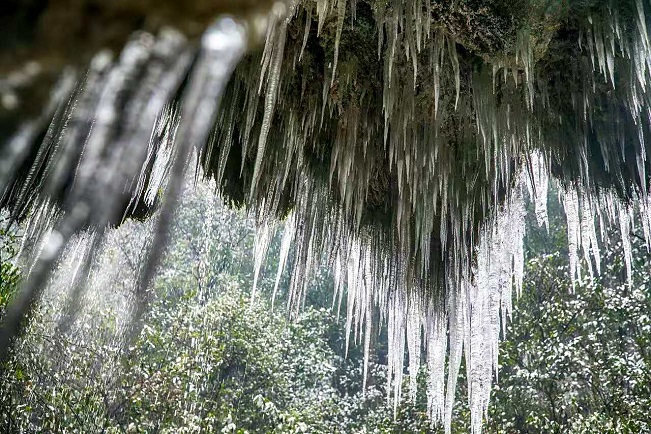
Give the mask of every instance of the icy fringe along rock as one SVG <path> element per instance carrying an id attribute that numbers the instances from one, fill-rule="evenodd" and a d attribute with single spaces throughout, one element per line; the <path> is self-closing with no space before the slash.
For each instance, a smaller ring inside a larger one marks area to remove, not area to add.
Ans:
<path id="1" fill-rule="evenodd" d="M 465 356 L 473 434 L 481 432 L 497 370 L 498 343 L 512 309 L 512 291 L 520 292 L 523 277 L 524 195 L 529 191 L 539 224 L 548 225 L 546 206 L 552 162 L 558 163 L 562 150 L 570 148 L 579 166 L 561 187 L 567 218 L 572 282 L 600 273 L 599 242 L 611 222 L 620 226 L 628 274 L 631 281 L 631 233 L 638 216 L 651 249 L 651 201 L 647 187 L 647 140 L 651 126 L 651 48 L 647 26 L 648 1 L 636 0 L 634 26 L 619 17 L 616 1 L 603 6 L 609 11 L 583 23 L 576 43 L 587 62 L 577 67 L 583 84 L 564 95 L 536 77 L 534 43 L 530 31 L 518 31 L 513 56 L 484 59 L 490 68 L 475 69 L 462 78 L 459 47 L 454 37 L 432 23 L 431 0 L 389 0 L 373 10 L 378 38 L 377 54 L 382 70 L 382 108 L 371 106 L 365 93 L 351 104 L 344 104 L 332 88 L 353 85 L 363 76 L 340 58 L 347 15 L 356 26 L 356 0 L 319 0 L 293 3 L 267 20 L 264 51 L 237 70 L 217 109 L 223 88 L 245 45 L 241 25 L 212 28 L 205 36 L 199 65 L 192 66 L 193 51 L 182 37 L 174 32 L 134 37 L 117 60 L 98 54 L 85 78 L 64 75 L 42 117 L 25 126 L 8 146 L 8 157 L 0 161 L 0 192 L 4 195 L 14 167 L 25 159 L 40 124 L 54 119 L 22 191 L 11 190 L 19 206 L 39 195 L 26 231 L 31 234 L 64 233 L 34 247 L 41 258 L 53 258 L 77 229 L 89 223 L 104 222 L 124 191 L 132 192 L 129 204 L 153 204 L 165 189 L 164 217 L 169 216 L 192 149 L 209 139 L 201 161 L 218 163 L 212 174 L 223 187 L 235 138 L 241 142 L 241 174 L 249 155 L 255 155 L 246 197 L 261 229 L 256 255 L 255 285 L 279 216 L 287 216 L 274 294 L 286 265 L 292 263 L 289 301 L 291 310 L 301 309 L 314 268 L 325 260 L 333 269 L 337 301 L 346 297 L 347 339 L 365 345 L 364 373 L 368 372 L 371 335 L 386 324 L 389 342 L 389 400 L 399 406 L 406 363 L 411 399 L 416 395 L 416 377 L 422 363 L 428 366 L 427 393 L 430 418 L 450 432 L 458 372 Z M 322 91 L 303 95 L 304 107 L 291 106 L 285 79 L 306 60 L 311 33 L 320 34 L 335 20 L 333 57 L 324 64 Z M 636 147 L 634 164 L 640 179 L 634 196 L 625 201 L 590 176 L 588 143 L 597 144 L 606 170 L 612 170 L 614 190 L 624 178 L 617 170 L 626 143 Z M 384 229 L 365 223 L 364 203 L 378 194 L 377 181 L 387 167 L 395 181 L 395 193 Z M 337 133 L 328 144 L 329 173 L 315 174 L 303 150 L 313 149 L 326 125 L 335 123 Z M 61 224 L 59 208 L 48 200 L 48 189 L 64 184 L 66 173 L 76 170 L 71 202 Z M 287 47 L 291 20 L 305 19 L 302 48 Z M 570 104 L 576 119 L 566 120 L 555 109 L 559 102 Z M 187 75 L 191 77 L 188 95 L 179 102 L 176 93 Z M 602 101 L 595 89 L 606 86 L 615 102 Z M 466 152 L 460 162 L 459 149 L 448 142 L 451 134 Z M 46 261 L 34 273 L 45 276 L 51 261 Z M 286 191 L 292 192 L 291 208 L 283 202 Z M 112 200 L 96 203 L 108 190 Z M 623 125 L 602 120 L 625 119 Z M 222 43 L 234 41 L 232 50 Z"/>
<path id="2" fill-rule="evenodd" d="M 293 242 L 296 249 L 291 273 L 290 308 L 301 309 L 313 270 L 324 258 L 332 267 L 335 279 L 335 300 L 347 299 L 347 339 L 365 346 L 364 373 L 368 372 L 370 336 L 383 324 L 388 328 L 389 398 L 396 409 L 401 399 L 404 368 L 407 364 L 410 399 L 416 397 L 416 377 L 423 363 L 428 368 L 427 389 L 428 413 L 433 423 L 442 423 L 450 433 L 457 378 L 463 356 L 467 374 L 472 433 L 481 433 L 489 402 L 491 387 L 498 375 L 498 344 L 512 310 L 512 292 L 520 293 L 524 276 L 525 192 L 533 203 L 538 224 L 548 227 L 547 202 L 550 179 L 550 155 L 541 142 L 546 139 L 542 126 L 534 120 L 540 110 L 549 110 L 546 90 L 536 82 L 531 44 L 526 33 L 518 36 L 516 65 L 495 62 L 492 77 L 472 77 L 473 102 L 460 92 L 459 64 L 454 39 L 429 25 L 427 3 L 395 1 L 391 12 L 381 20 L 379 51 L 385 60 L 384 125 L 376 125 L 360 111 L 344 113 L 342 134 L 336 138 L 328 183 L 319 183 L 306 172 L 293 187 L 297 199 L 284 234 L 278 279 L 283 272 Z M 590 131 L 593 104 L 589 82 L 602 81 L 626 94 L 627 108 L 639 127 L 637 164 L 642 177 L 646 161 L 645 128 L 649 127 L 651 48 L 646 27 L 645 6 L 637 1 L 637 32 L 624 32 L 614 11 L 606 20 L 590 20 L 577 41 L 590 56 L 593 72 L 581 93 L 571 96 L 585 123 L 585 144 L 590 133 L 610 137 L 622 131 Z M 620 226 L 628 277 L 631 284 L 631 237 L 634 221 L 641 220 L 647 243 L 651 247 L 651 201 L 642 178 L 634 201 L 624 202 L 616 193 L 602 189 L 597 193 L 586 162 L 577 181 L 559 185 L 567 220 L 572 286 L 600 273 L 599 243 L 611 223 Z M 306 14 L 305 42 L 313 13 L 318 17 L 319 30 L 333 13 L 337 20 L 335 56 L 328 71 L 321 103 L 310 104 L 314 112 L 297 112 L 283 106 L 284 131 L 291 133 L 277 162 L 265 149 L 268 122 L 263 122 L 252 189 L 257 188 L 264 154 L 269 167 L 286 167 L 268 188 L 268 199 L 260 211 L 263 244 L 255 252 L 265 252 L 273 217 L 290 170 L 307 170 L 300 158 L 306 133 L 320 130 L 324 118 L 337 115 L 327 96 L 337 73 L 340 81 L 348 79 L 337 67 L 345 0 L 319 0 L 292 10 Z M 469 189 L 449 173 L 445 145 L 439 139 L 441 100 L 446 92 L 458 112 L 472 104 L 487 176 L 495 178 L 495 194 L 471 205 L 458 200 L 458 193 Z M 359 131 L 382 128 L 392 168 L 398 175 L 400 196 L 406 198 L 395 214 L 390 235 L 362 226 L 360 205 L 369 192 L 358 188 L 369 186 L 370 173 L 361 172 L 351 163 L 376 151 Z M 286 26 L 279 26 L 275 35 L 269 36 L 262 63 L 267 78 L 259 83 L 259 95 L 266 93 L 265 120 L 281 104 L 276 95 L 283 70 L 276 62 L 285 42 Z M 434 100 L 434 110 L 431 125 L 418 124 L 413 91 L 422 63 L 416 56 L 428 57 Z M 427 279 L 430 235 L 437 232 L 446 263 L 444 289 L 436 288 L 440 281 Z M 472 212 L 468 205 L 496 209 L 481 227 L 478 244 L 472 239 Z M 413 81 L 395 80 L 395 61 L 401 56 L 413 61 Z M 496 83 L 525 98 L 497 104 L 495 93 Z M 513 185 L 505 200 L 499 199 L 497 191 L 501 184 Z M 618 81 L 616 63 L 633 78 Z M 245 136 L 250 134 L 256 112 L 250 109 Z M 339 188 L 340 198 L 335 203 L 328 188 L 332 183 Z M 522 155 L 524 169 L 514 168 L 508 163 Z M 442 88 L 442 81 L 455 84 L 454 92 Z M 380 324 L 373 322 L 376 309 L 380 311 Z M 602 147 L 604 161 L 608 161 L 610 152 Z"/>

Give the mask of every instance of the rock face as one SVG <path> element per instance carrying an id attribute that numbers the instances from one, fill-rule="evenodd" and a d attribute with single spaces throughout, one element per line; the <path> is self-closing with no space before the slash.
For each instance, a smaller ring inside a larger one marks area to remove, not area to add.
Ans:
<path id="1" fill-rule="evenodd" d="M 550 172 L 566 186 L 584 193 L 570 202 L 575 216 L 570 244 L 588 246 L 597 238 L 578 217 L 580 208 L 585 216 L 599 195 L 647 203 L 651 168 L 648 157 L 651 128 L 651 45 L 649 33 L 651 6 L 646 0 L 436 0 L 309 0 L 281 2 L 228 0 L 160 1 L 22 0 L 0 15 L 10 34 L 0 49 L 0 137 L 10 137 L 23 120 L 39 117 L 40 134 L 33 134 L 34 146 L 1 199 L 19 216 L 42 196 L 24 192 L 47 174 L 47 167 L 61 157 L 57 138 L 78 121 L 92 129 L 102 110 L 92 109 L 75 118 L 79 100 L 99 109 L 90 83 L 115 70 L 110 60 L 96 54 L 106 47 L 117 52 L 126 42 L 147 60 L 131 62 L 131 49 L 125 49 L 115 68 L 128 64 L 118 99 L 110 99 L 117 119 L 107 137 L 121 137 L 124 124 L 137 124 L 127 107 L 148 107 L 139 98 L 141 88 L 156 90 L 146 79 L 176 66 L 216 15 L 227 12 L 245 18 L 250 28 L 262 28 L 260 18 L 270 11 L 263 47 L 251 51 L 231 78 L 209 138 L 199 143 L 201 163 L 229 201 L 255 210 L 264 229 L 272 217 L 287 217 L 297 246 L 291 301 L 300 306 L 316 254 L 325 254 L 349 289 L 349 316 L 370 333 L 370 305 L 386 309 L 393 344 L 392 375 L 400 382 L 406 329 L 411 358 L 420 358 L 421 323 L 445 347 L 450 332 L 451 364 L 460 364 L 461 342 L 474 355 L 473 425 L 480 428 L 492 376 L 490 361 L 499 332 L 500 305 L 503 319 L 510 309 L 511 274 L 518 274 L 523 222 L 517 205 L 522 177 L 529 175 L 540 218 L 544 222 L 547 178 Z M 150 135 L 152 153 L 138 177 L 125 185 L 127 214 L 147 214 L 168 166 L 156 158 L 172 153 L 162 142 L 175 143 L 181 95 L 196 74 L 182 66 Z M 52 83 L 68 65 L 82 71 L 91 61 L 91 71 L 59 105 L 62 109 L 43 112 Z M 432 416 L 451 415 L 451 403 L 437 392 Z M 514 222 L 491 225 L 501 215 L 511 216 Z M 166 31 L 167 25 L 179 29 L 189 40 Z M 491 288 L 492 293 L 473 298 L 479 287 Z M 466 334 L 474 325 L 492 332 Z M 147 33 L 130 36 L 136 30 L 161 34 L 157 39 Z M 66 188 L 53 193 L 63 202 Z M 170 57 L 169 45 L 180 55 Z M 476 307 L 488 302 L 485 312 Z"/>

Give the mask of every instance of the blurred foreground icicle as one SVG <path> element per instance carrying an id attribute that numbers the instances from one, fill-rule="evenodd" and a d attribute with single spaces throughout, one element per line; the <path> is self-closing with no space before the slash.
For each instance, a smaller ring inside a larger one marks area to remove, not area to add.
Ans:
<path id="1" fill-rule="evenodd" d="M 172 31 L 164 32 L 158 39 L 146 34 L 137 35 L 125 49 L 117 63 L 111 67 L 108 60 L 103 60 L 97 72 L 105 77 L 96 83 L 93 70 L 89 75 L 87 87 L 80 90 L 79 98 L 87 103 L 76 106 L 77 101 L 71 101 L 66 119 L 55 119 L 51 128 L 56 136 L 44 138 L 56 144 L 54 155 L 49 162 L 48 170 L 65 171 L 72 169 L 71 160 L 82 156 L 61 217 L 58 221 L 47 211 L 48 221 L 32 224 L 36 227 L 51 226 L 33 267 L 17 298 L 10 307 L 0 329 L 0 361 L 7 357 L 11 341 L 20 332 L 23 319 L 43 291 L 53 266 L 73 235 L 86 227 L 104 228 L 109 223 L 122 218 L 119 214 L 122 200 L 133 202 L 132 186 L 138 184 L 134 194 L 141 195 L 146 191 L 139 182 L 147 171 L 152 154 L 168 141 L 174 144 L 171 156 L 163 152 L 169 172 L 165 200 L 145 266 L 140 276 L 137 292 L 138 303 L 133 322 L 135 331 L 144 312 L 148 298 L 148 287 L 166 243 L 170 224 L 184 175 L 193 151 L 204 142 L 213 124 L 222 94 L 234 69 L 246 51 L 248 40 L 246 27 L 229 17 L 219 19 L 205 34 L 198 59 L 191 72 L 181 100 L 179 126 L 162 132 L 157 128 L 158 122 L 186 77 L 191 66 L 192 52 L 181 35 Z M 63 177 L 55 175 L 54 180 L 46 175 L 45 179 L 55 183 L 64 182 Z M 154 179 L 151 186 L 158 190 L 162 181 Z M 55 193 L 60 187 L 49 185 Z"/>
<path id="2" fill-rule="evenodd" d="M 181 99 L 180 120 L 174 141 L 175 145 L 175 155 L 171 163 L 168 183 L 164 197 L 164 202 L 160 211 L 153 240 L 136 288 L 136 307 L 132 324 L 131 339 L 135 339 L 139 334 L 142 320 L 150 299 L 150 285 L 163 252 L 167 245 L 173 217 L 181 193 L 183 181 L 194 151 L 203 145 L 209 135 L 219 109 L 222 95 L 237 65 L 246 52 L 248 40 L 247 29 L 243 24 L 232 18 L 219 18 L 214 25 L 204 34 L 198 59 L 194 66 Z"/>

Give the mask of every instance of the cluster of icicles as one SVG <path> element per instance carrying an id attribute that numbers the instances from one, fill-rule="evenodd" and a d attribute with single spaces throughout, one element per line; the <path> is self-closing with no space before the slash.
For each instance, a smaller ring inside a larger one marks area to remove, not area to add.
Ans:
<path id="1" fill-rule="evenodd" d="M 194 50 L 179 34 L 167 31 L 156 37 L 144 33 L 133 38 L 117 61 L 98 54 L 84 79 L 65 74 L 42 117 L 24 126 L 11 142 L 0 160 L 0 194 L 12 194 L 16 208 L 27 202 L 36 203 L 27 231 L 32 238 L 44 235 L 28 280 L 0 335 L 0 352 L 18 328 L 23 313 L 38 298 L 52 266 L 73 234 L 89 225 L 105 226 L 127 193 L 129 204 L 152 204 L 164 193 L 155 233 L 138 287 L 137 319 L 146 307 L 149 285 L 164 244 L 190 156 L 208 140 L 203 159 L 218 162 L 214 175 L 220 186 L 237 130 L 244 157 L 253 153 L 255 161 L 248 200 L 261 228 L 256 252 L 256 280 L 275 229 L 283 192 L 293 191 L 293 212 L 286 218 L 276 290 L 286 264 L 293 263 L 290 285 L 290 308 L 302 307 L 312 271 L 323 258 L 333 267 L 339 304 L 346 297 L 348 335 L 369 350 L 372 335 L 383 323 L 388 326 L 390 395 L 396 407 L 401 400 L 405 347 L 412 397 L 416 392 L 416 374 L 424 361 L 429 373 L 427 392 L 431 419 L 450 429 L 458 371 L 465 356 L 473 433 L 480 433 L 497 367 L 498 342 L 512 308 L 512 290 L 520 291 L 523 277 L 524 197 L 528 189 L 539 223 L 547 224 L 546 208 L 550 166 L 549 141 L 563 142 L 561 120 L 553 117 L 554 93 L 536 80 L 532 44 L 526 32 L 519 33 L 514 61 L 496 64 L 469 77 L 472 92 L 462 92 L 459 60 L 454 38 L 431 25 L 431 1 L 392 0 L 384 15 L 375 17 L 379 30 L 378 56 L 384 61 L 381 117 L 370 107 L 341 104 L 332 98 L 331 86 L 360 80 L 359 72 L 339 69 L 339 47 L 348 14 L 355 15 L 356 0 L 318 0 L 291 4 L 266 21 L 266 43 L 258 62 L 238 70 L 227 89 L 228 80 L 245 53 L 251 28 L 227 18 L 220 19 L 205 35 L 198 60 L 192 64 Z M 623 29 L 615 12 L 588 23 L 578 41 L 591 60 L 584 88 L 569 96 L 586 130 L 572 144 L 584 158 L 589 135 L 596 135 L 599 143 L 625 143 L 617 138 L 635 139 L 641 186 L 646 186 L 646 133 L 650 124 L 651 51 L 643 1 L 639 0 L 636 29 Z M 563 201 L 567 215 L 572 280 L 581 281 L 583 258 L 590 276 L 599 272 L 598 232 L 603 236 L 609 221 L 620 225 L 630 278 L 633 209 L 605 191 L 595 197 L 587 161 L 582 160 L 580 185 L 564 188 Z M 322 93 L 306 95 L 308 109 L 299 111 L 286 100 L 283 78 L 299 66 L 316 18 L 319 33 L 333 15 L 336 19 L 334 57 L 325 70 Z M 399 190 L 388 231 L 362 224 L 365 200 L 373 194 L 373 179 L 387 162 Z M 603 81 L 616 88 L 638 130 L 591 128 L 595 108 L 594 87 Z M 329 177 L 312 176 L 302 150 L 313 147 L 324 125 L 335 122 L 339 131 L 327 148 L 332 149 Z M 43 124 L 50 124 L 31 172 L 23 186 L 10 186 L 13 172 L 28 156 Z M 452 133 L 459 142 L 473 142 L 472 153 L 480 166 L 462 166 L 448 142 Z M 286 52 L 290 22 L 305 18 L 304 43 L 299 51 Z M 637 199 L 643 230 L 651 246 L 651 202 L 645 188 Z M 428 74 L 431 111 L 417 109 L 416 85 L 421 74 Z M 48 202 L 49 193 L 59 189 L 72 171 L 76 176 L 63 208 Z M 601 151 L 606 165 L 620 150 L 604 146 Z M 450 133 L 449 116 L 469 120 Z M 476 216 L 482 209 L 487 218 L 476 232 Z M 429 263 L 435 248 L 445 266 Z M 397 74 L 406 61 L 414 74 Z M 380 324 L 373 322 L 375 309 L 380 311 Z M 430 277 L 437 272 L 445 273 L 442 279 Z"/>
<path id="2" fill-rule="evenodd" d="M 249 102 L 242 143 L 258 145 L 251 196 L 255 197 L 262 173 L 276 172 L 278 176 L 265 186 L 266 199 L 257 208 L 260 230 L 255 262 L 260 265 L 275 228 L 272 217 L 291 170 L 299 172 L 294 181 L 296 204 L 285 225 L 277 283 L 288 260 L 291 243 L 296 245 L 291 281 L 290 305 L 297 310 L 303 305 L 310 274 L 325 256 L 334 273 L 339 304 L 346 297 L 348 338 L 365 346 L 367 371 L 370 339 L 383 323 L 388 327 L 390 399 L 397 408 L 401 398 L 404 365 L 408 366 L 411 398 L 415 398 L 417 373 L 424 363 L 428 369 L 427 392 L 430 419 L 450 432 L 458 373 L 465 356 L 472 432 L 480 434 L 488 407 L 491 387 L 498 374 L 498 343 L 512 309 L 512 292 L 522 289 L 524 262 L 525 194 L 528 190 L 539 224 L 548 226 L 547 207 L 550 171 L 550 144 L 574 147 L 581 159 L 579 180 L 559 188 L 567 218 L 572 286 L 584 280 L 585 269 L 591 279 L 600 272 L 599 238 L 603 240 L 610 225 L 617 225 L 622 237 L 629 282 L 632 257 L 630 237 L 639 220 L 651 249 L 651 198 L 646 190 L 647 132 L 651 124 L 651 52 L 643 0 L 636 0 L 637 17 L 635 28 L 624 28 L 613 2 L 604 16 L 589 20 L 576 42 L 586 54 L 583 88 L 561 98 L 570 99 L 579 120 L 576 135 L 563 137 L 565 120 L 554 110 L 554 99 L 560 97 L 535 77 L 532 42 L 525 31 L 518 35 L 514 63 L 494 63 L 492 70 L 471 76 L 472 97 L 460 91 L 459 62 L 453 39 L 429 25 L 431 12 L 420 2 L 391 1 L 391 14 L 377 21 L 381 26 L 378 51 L 384 62 L 383 119 L 374 119 L 358 107 L 342 110 L 329 95 L 333 81 L 351 82 L 360 78 L 337 72 L 339 48 L 324 75 L 323 94 L 303 112 L 294 112 L 281 91 L 283 77 L 299 63 L 308 39 L 313 13 L 318 17 L 319 33 L 330 14 L 337 15 L 336 44 L 341 37 L 347 2 L 320 0 L 291 13 L 306 17 L 304 49 L 283 64 L 287 27 L 285 22 L 269 33 L 260 76 L 253 72 L 242 81 L 257 84 L 239 89 Z M 395 205 L 391 233 L 379 232 L 361 225 L 364 200 L 369 197 L 376 155 L 386 155 L 398 179 L 399 201 Z M 595 195 L 598 183 L 591 179 L 587 147 L 590 140 L 599 143 L 606 168 L 620 181 L 617 164 L 634 164 L 614 157 L 624 153 L 624 143 L 636 143 L 636 164 L 641 186 L 632 202 L 623 202 L 618 195 L 603 188 Z M 454 155 L 449 155 L 443 120 L 450 107 L 463 118 L 473 118 L 471 137 L 476 140 L 485 173 L 455 177 Z M 310 146 L 325 119 L 337 118 L 341 133 L 334 138 L 329 183 L 315 181 L 302 165 L 300 150 Z M 428 261 L 432 233 L 441 239 L 445 265 L 444 289 L 425 279 L 433 266 Z M 425 69 L 430 76 L 434 112 L 423 115 L 416 110 L 416 82 Z M 274 110 L 283 110 L 275 119 L 286 135 L 282 152 L 267 150 Z M 477 241 L 471 237 L 475 207 L 491 210 Z M 478 177 L 493 181 L 492 188 L 475 201 L 466 200 Z M 606 106 L 596 98 L 595 89 L 604 83 L 617 91 L 612 97 L 621 99 Z M 402 58 L 413 63 L 413 76 L 399 76 L 394 72 Z M 222 116 L 223 129 L 232 133 L 234 112 Z M 618 125 L 620 101 L 625 101 L 627 124 Z M 263 120 L 257 119 L 257 97 L 265 100 Z M 592 122 L 595 116 L 604 114 L 612 123 Z M 381 131 L 384 143 L 373 142 L 374 131 Z M 428 64 L 423 67 L 418 57 L 428 50 Z M 512 187 L 501 200 L 498 191 L 504 185 Z M 338 188 L 339 200 L 333 202 L 331 188 Z M 379 324 L 373 322 L 375 309 L 381 312 Z M 261 135 L 251 134 L 257 121 Z M 512 168 L 514 159 L 527 168 Z"/>
<path id="3" fill-rule="evenodd" d="M 372 253 L 379 241 L 366 234 L 353 235 L 338 223 L 337 213 L 324 215 L 313 185 L 306 186 L 305 200 L 283 223 L 267 220 L 259 226 L 255 251 L 256 281 L 270 242 L 277 229 L 284 226 L 274 298 L 286 265 L 292 263 L 289 303 L 297 309 L 303 306 L 311 275 L 323 263 L 324 255 L 329 261 L 335 277 L 335 307 L 338 313 L 346 296 L 346 337 L 365 347 L 364 374 L 368 372 L 371 337 L 384 323 L 388 328 L 389 398 L 396 409 L 401 400 L 404 368 L 408 367 L 410 399 L 416 398 L 418 373 L 424 365 L 427 369 L 427 399 L 429 416 L 433 424 L 442 423 L 450 433 L 458 374 L 464 357 L 473 433 L 480 433 L 487 413 L 492 385 L 498 374 L 498 342 L 505 335 L 507 322 L 512 312 L 513 291 L 519 295 L 523 286 L 524 270 L 525 205 L 528 200 L 533 204 L 538 225 L 548 227 L 547 205 L 550 180 L 544 156 L 534 151 L 531 156 L 532 168 L 522 175 L 510 199 L 483 228 L 472 264 L 461 270 L 448 270 L 446 281 L 446 299 L 441 301 L 411 287 L 402 267 L 394 265 L 392 257 L 376 258 Z M 563 188 L 557 184 L 556 189 L 566 212 L 572 287 L 584 281 L 583 270 L 593 280 L 600 272 L 599 242 L 606 240 L 608 228 L 617 227 L 621 234 L 629 283 L 632 283 L 632 259 L 631 238 L 637 221 L 641 222 L 647 244 L 651 252 L 651 197 L 640 198 L 635 209 L 612 194 L 593 196 L 580 186 Z M 292 243 L 296 248 L 294 261 L 288 261 Z M 381 312 L 379 325 L 373 312 Z"/>

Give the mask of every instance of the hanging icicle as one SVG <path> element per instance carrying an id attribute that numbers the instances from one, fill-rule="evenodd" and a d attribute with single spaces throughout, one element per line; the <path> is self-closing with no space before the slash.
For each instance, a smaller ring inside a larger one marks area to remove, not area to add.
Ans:
<path id="1" fill-rule="evenodd" d="M 545 31 L 535 35 L 532 17 L 501 16 L 498 9 L 473 2 L 414 0 L 307 0 L 271 3 L 269 15 L 240 21 L 225 17 L 207 31 L 198 50 L 175 31 L 136 35 L 117 59 L 99 53 L 78 86 L 75 74 L 64 75 L 41 116 L 24 126 L 1 150 L 0 197 L 18 219 L 29 214 L 28 233 L 47 236 L 33 248 L 41 259 L 33 263 L 31 292 L 16 312 L 22 312 L 36 294 L 51 265 L 75 234 L 87 226 L 104 226 L 162 203 L 161 224 L 139 287 L 143 300 L 179 194 L 179 184 L 196 148 L 201 162 L 227 199 L 247 206 L 260 223 L 253 298 L 276 218 L 287 217 L 273 299 L 287 265 L 292 264 L 288 298 L 292 313 L 302 308 L 314 268 L 324 260 L 334 268 L 337 306 L 346 301 L 348 341 L 364 344 L 366 372 L 376 309 L 389 337 L 389 399 L 397 409 L 407 363 L 410 398 L 414 398 L 420 364 L 428 364 L 428 413 L 450 432 L 457 378 L 463 356 L 467 371 L 473 433 L 480 433 L 497 367 L 497 345 L 512 309 L 512 292 L 522 290 L 524 213 L 521 191 L 528 189 L 539 225 L 549 226 L 547 203 L 551 175 L 559 176 L 566 215 L 572 287 L 600 273 L 599 238 L 610 223 L 620 226 L 628 278 L 631 283 L 631 238 L 638 212 L 647 242 L 651 247 L 648 144 L 651 140 L 651 46 L 648 33 L 649 2 L 634 0 L 569 4 L 555 16 L 545 10 Z M 262 51 L 245 55 L 251 36 L 265 39 Z M 568 25 L 572 41 L 553 30 Z M 43 136 L 39 149 L 30 160 L 31 146 Z M 539 2 L 530 2 L 531 11 L 541 12 Z M 9 320 L 12 334 L 20 313 Z"/>

